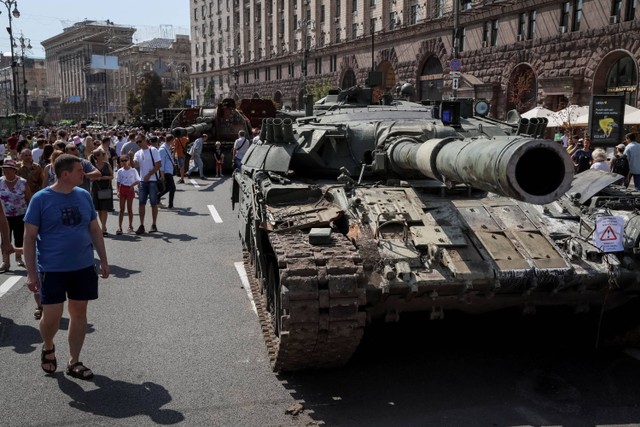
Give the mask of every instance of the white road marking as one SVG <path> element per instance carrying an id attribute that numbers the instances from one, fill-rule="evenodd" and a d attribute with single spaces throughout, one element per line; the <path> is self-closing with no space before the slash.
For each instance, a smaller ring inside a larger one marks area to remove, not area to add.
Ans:
<path id="1" fill-rule="evenodd" d="M 213 205 L 208 205 L 208 208 L 214 221 L 217 223 L 221 223 L 223 222 L 222 219 Z"/>
<path id="2" fill-rule="evenodd" d="M 12 287 L 18 283 L 18 281 L 23 277 L 19 276 L 13 276 L 9 278 L 1 285 L 0 286 L 0 297 L 1 297 L 5 294 L 10 291 Z"/>
<path id="3" fill-rule="evenodd" d="M 235 262 L 234 265 L 240 277 L 242 284 L 246 291 L 252 306 L 252 308 L 257 316 L 257 309 L 254 302 L 251 291 L 246 271 L 245 271 L 243 262 Z"/>
<path id="4" fill-rule="evenodd" d="M 200 188 L 200 186 L 197 181 L 196 181 L 193 179 L 189 179 L 189 182 L 196 188 Z"/>

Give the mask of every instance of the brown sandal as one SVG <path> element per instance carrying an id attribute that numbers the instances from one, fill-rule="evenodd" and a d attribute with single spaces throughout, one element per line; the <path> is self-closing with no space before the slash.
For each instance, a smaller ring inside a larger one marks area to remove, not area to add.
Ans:
<path id="1" fill-rule="evenodd" d="M 57 360 L 55 357 L 52 359 L 47 359 L 46 356 L 55 353 L 55 344 L 53 348 L 49 350 L 45 350 L 43 345 L 43 347 L 41 353 L 41 367 L 46 373 L 50 374 L 54 373 L 57 369 Z M 53 369 L 48 369 L 44 367 L 47 365 L 53 365 Z"/>
<path id="2" fill-rule="evenodd" d="M 88 368 L 84 366 L 82 362 L 76 362 L 76 363 L 68 365 L 66 371 L 67 375 L 74 377 L 79 379 L 88 380 L 92 379 L 94 375 L 92 371 Z"/>

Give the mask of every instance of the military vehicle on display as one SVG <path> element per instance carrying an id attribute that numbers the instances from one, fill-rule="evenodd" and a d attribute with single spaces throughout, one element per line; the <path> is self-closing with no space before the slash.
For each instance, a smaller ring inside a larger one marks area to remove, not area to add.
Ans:
<path id="1" fill-rule="evenodd" d="M 236 107 L 235 100 L 228 98 L 219 103 L 216 107 L 211 108 L 207 107 L 189 108 L 183 110 L 175 116 L 171 125 L 173 135 L 177 137 L 189 137 L 191 141 L 207 132 L 209 140 L 203 145 L 202 158 L 206 174 L 215 174 L 215 169 L 214 153 L 216 140 L 221 142 L 225 165 L 223 169 L 227 171 L 232 171 L 232 153 L 233 145 L 238 136 L 239 130 L 244 130 L 248 138 L 251 138 L 251 127 L 249 119 Z"/>
<path id="2" fill-rule="evenodd" d="M 501 122 L 486 117 L 488 104 L 476 102 L 476 114 L 464 116 L 462 103 L 452 100 L 429 106 L 386 98 L 374 104 L 372 88 L 355 87 L 329 95 L 305 117 L 298 120 L 270 118 L 263 121 L 260 143 L 253 144 L 243 159 L 242 169 L 233 173 L 232 203 L 239 213 L 239 233 L 244 253 L 244 261 L 273 369 L 283 371 L 340 366 L 346 363 L 359 345 L 366 325 L 374 319 L 397 321 L 402 312 L 428 311 L 433 319 L 442 318 L 447 310 L 478 313 L 517 306 L 530 313 L 538 306 L 603 306 L 603 294 L 616 279 L 608 302 L 624 302 L 638 289 L 638 272 L 632 261 L 638 240 L 631 241 L 625 253 L 606 254 L 583 243 L 587 238 L 574 226 L 564 229 L 548 213 L 571 187 L 575 167 L 560 144 L 539 138 L 547 127 L 544 120 Z M 576 213 L 564 221 L 583 221 L 583 214 Z"/>

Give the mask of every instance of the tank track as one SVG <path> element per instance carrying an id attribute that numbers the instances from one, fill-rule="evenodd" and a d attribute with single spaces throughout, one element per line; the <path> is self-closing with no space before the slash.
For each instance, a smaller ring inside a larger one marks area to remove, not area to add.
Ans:
<path id="1" fill-rule="evenodd" d="M 269 310 L 267 291 L 261 285 L 261 279 L 257 278 L 248 251 L 244 251 L 244 264 L 248 274 L 251 289 L 271 363 L 274 371 L 292 371 L 311 368 L 324 368 L 345 365 L 357 347 L 362 337 L 367 314 L 358 310 L 366 301 L 364 286 L 362 260 L 353 244 L 344 236 L 338 233 L 332 235 L 330 244 L 315 247 L 308 243 L 306 234 L 299 232 L 269 233 L 269 239 L 276 257 L 281 294 L 281 325 L 278 335 L 274 329 L 273 314 Z M 265 277 L 262 282 L 267 285 Z"/>

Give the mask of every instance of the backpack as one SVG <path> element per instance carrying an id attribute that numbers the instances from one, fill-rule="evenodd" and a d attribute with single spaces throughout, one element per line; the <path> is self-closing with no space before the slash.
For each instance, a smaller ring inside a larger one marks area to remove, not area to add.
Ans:
<path id="1" fill-rule="evenodd" d="M 579 173 L 589 169 L 591 165 L 591 163 L 592 157 L 590 153 L 583 151 L 577 157 L 577 162 L 576 173 Z"/>
<path id="2" fill-rule="evenodd" d="M 622 175 L 626 177 L 629 172 L 629 165 L 628 158 L 624 155 L 620 156 L 616 156 L 611 162 L 611 172 L 616 173 Z"/>

